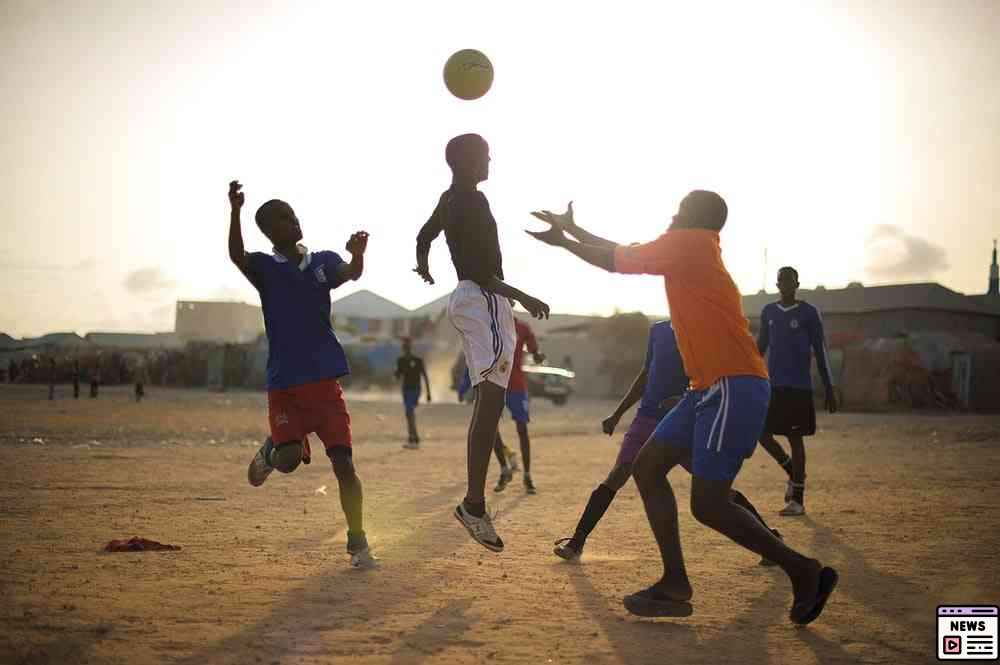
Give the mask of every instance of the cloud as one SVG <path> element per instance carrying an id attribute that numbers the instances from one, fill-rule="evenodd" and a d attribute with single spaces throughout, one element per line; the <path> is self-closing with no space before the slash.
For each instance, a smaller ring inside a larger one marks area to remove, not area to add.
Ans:
<path id="1" fill-rule="evenodd" d="M 907 234 L 904 230 L 894 225 L 883 224 L 875 227 L 870 235 L 866 244 L 867 267 L 866 272 L 875 279 L 925 279 L 949 268 L 945 249 L 925 239 Z"/>
<path id="2" fill-rule="evenodd" d="M 150 267 L 137 270 L 129 273 L 124 282 L 125 288 L 131 293 L 135 295 L 148 295 L 168 288 L 173 286 L 173 281 L 166 277 L 160 269 L 156 267 Z"/>

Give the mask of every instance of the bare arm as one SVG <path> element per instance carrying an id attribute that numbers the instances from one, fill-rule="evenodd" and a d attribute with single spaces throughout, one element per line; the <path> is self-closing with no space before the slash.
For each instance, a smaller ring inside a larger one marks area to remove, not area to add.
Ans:
<path id="1" fill-rule="evenodd" d="M 556 214 L 547 210 L 532 212 L 533 216 L 554 226 L 561 228 L 579 242 L 583 244 L 598 247 L 612 248 L 618 244 L 587 231 L 575 223 L 573 205 L 572 200 L 568 205 L 566 213 Z"/>
<path id="2" fill-rule="evenodd" d="M 475 282 L 484 289 L 497 295 L 511 299 L 518 302 L 535 318 L 548 318 L 550 309 L 548 304 L 523 292 L 504 282 L 494 275 L 487 278 L 474 278 Z"/>
<path id="3" fill-rule="evenodd" d="M 760 321 L 760 329 L 758 335 L 757 345 L 759 351 L 762 356 L 766 355 L 769 345 L 769 324 L 767 318 L 767 310 L 766 308 L 761 312 Z"/>
<path id="4" fill-rule="evenodd" d="M 417 267 L 413 269 L 427 284 L 434 284 L 434 280 L 429 270 L 428 259 L 431 245 L 442 231 L 445 212 L 446 198 L 449 192 L 445 192 L 441 196 L 437 205 L 429 218 L 418 233 L 416 244 L 416 257 Z"/>
<path id="5" fill-rule="evenodd" d="M 528 234 L 549 245 L 565 248 L 573 254 L 590 264 L 610 272 L 615 272 L 614 258 L 615 250 L 619 246 L 613 243 L 603 246 L 585 244 L 575 241 L 567 237 L 559 227 L 553 225 L 550 229 L 540 232 L 527 231 Z"/>
<path id="6" fill-rule="evenodd" d="M 632 384 L 613 413 L 602 422 L 602 428 L 604 432 L 610 436 L 614 431 L 622 416 L 635 404 L 640 400 L 645 389 L 648 376 L 648 370 L 644 367 L 633 380 Z"/>
<path id="7" fill-rule="evenodd" d="M 346 249 L 351 255 L 351 261 L 341 264 L 338 269 L 344 279 L 356 280 L 360 278 L 364 271 L 364 254 L 366 250 L 369 234 L 365 231 L 360 231 L 352 234 L 346 245 Z"/>
<path id="8" fill-rule="evenodd" d="M 249 273 L 249 266 L 242 236 L 241 221 L 241 209 L 244 202 L 244 195 L 241 190 L 243 186 L 235 180 L 229 183 L 229 198 L 231 206 L 228 246 L 230 259 L 237 267 L 252 283 L 253 281 Z"/>

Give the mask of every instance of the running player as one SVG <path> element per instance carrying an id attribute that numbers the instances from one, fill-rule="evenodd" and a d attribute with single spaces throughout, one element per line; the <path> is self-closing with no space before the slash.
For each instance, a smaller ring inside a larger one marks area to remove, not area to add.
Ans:
<path id="1" fill-rule="evenodd" d="M 453 175 L 452 186 L 440 196 L 437 206 L 417 237 L 417 272 L 427 283 L 434 284 L 428 265 L 428 255 L 432 241 L 444 231 L 459 282 L 449 301 L 448 316 L 460 335 L 472 385 L 476 392 L 474 410 L 468 434 L 468 486 L 465 498 L 456 508 L 454 514 L 474 539 L 488 549 L 500 553 L 504 546 L 493 525 L 485 504 L 485 486 L 491 451 L 495 442 L 514 355 L 515 331 L 512 304 L 516 300 L 534 317 L 548 317 L 549 308 L 547 304 L 505 283 L 497 227 L 486 198 L 476 187 L 488 178 L 489 150 L 486 141 L 474 133 L 454 137 L 446 146 L 445 157 Z"/>
<path id="2" fill-rule="evenodd" d="M 776 283 L 782 298 L 777 302 L 768 304 L 762 309 L 758 346 L 760 354 L 766 354 L 771 382 L 771 398 L 761 444 L 789 476 L 785 498 L 786 506 L 778 513 L 783 516 L 800 516 L 805 514 L 804 500 L 806 455 L 803 438 L 815 434 L 815 408 L 813 400 L 811 373 L 811 355 L 815 354 L 820 377 L 825 387 L 825 404 L 829 413 L 835 413 L 838 407 L 827 358 L 822 320 L 819 312 L 813 305 L 795 298 L 799 285 L 797 270 L 787 266 L 779 269 Z M 791 452 L 790 458 L 773 435 L 787 436 Z"/>
<path id="3" fill-rule="evenodd" d="M 357 280 L 363 273 L 368 234 L 363 231 L 352 234 L 345 247 L 352 257 L 348 263 L 333 251 L 311 252 L 298 242 L 303 238 L 299 221 L 290 205 L 277 199 L 266 201 L 255 214 L 257 225 L 274 246 L 273 254 L 244 251 L 240 216 L 244 198 L 240 182 L 232 181 L 229 186 L 231 213 L 229 237 L 229 257 L 260 294 L 269 349 L 267 368 L 268 414 L 271 433 L 248 466 L 248 482 L 254 487 L 262 485 L 274 470 L 291 474 L 300 464 L 312 461 L 307 435 L 314 432 L 323 443 L 339 485 L 340 501 L 348 523 L 347 550 L 353 567 L 370 567 L 375 565 L 363 527 L 363 490 L 353 462 L 350 418 L 338 379 L 349 373 L 348 361 L 331 325 L 330 290 L 350 280 Z"/>
<path id="4" fill-rule="evenodd" d="M 580 558 L 587 538 L 611 504 L 616 494 L 630 478 L 634 459 L 667 411 L 679 402 L 689 383 L 684 371 L 674 332 L 669 321 L 661 321 L 651 325 L 644 365 L 615 411 L 602 422 L 602 429 L 609 437 L 613 434 L 621 418 L 635 403 L 640 402 L 637 412 L 623 439 L 616 462 L 608 476 L 593 492 L 579 521 L 573 536 L 557 541 L 554 553 L 564 559 L 574 561 Z M 744 507 L 767 527 L 766 523 L 746 497 L 736 490 L 730 489 L 730 500 Z M 689 473 L 691 468 L 689 460 L 681 463 Z M 760 565 L 775 565 L 763 557 Z M 772 529 L 772 533 L 781 538 L 780 533 Z"/>
<path id="5" fill-rule="evenodd" d="M 402 395 L 408 430 L 408 442 L 403 448 L 414 449 L 419 448 L 420 439 L 418 433 L 416 424 L 415 411 L 421 395 L 421 377 L 426 387 L 428 404 L 431 400 L 431 392 L 428 378 L 423 360 L 412 353 L 412 345 L 409 338 L 403 338 L 402 343 L 402 356 L 398 358 L 395 376 L 397 380 L 402 379 Z"/>
<path id="6" fill-rule="evenodd" d="M 516 337 L 513 364 L 506 396 L 506 405 L 516 426 L 524 468 L 523 483 L 527 494 L 535 494 L 536 490 L 531 474 L 531 464 L 530 441 L 528 432 L 529 412 L 529 400 L 525 375 L 522 366 L 525 347 L 533 356 L 535 363 L 540 364 L 544 362 L 546 356 L 540 352 L 537 340 L 530 326 L 519 318 L 515 318 Z M 498 454 L 502 466 L 501 475 L 495 490 L 500 493 L 512 479 L 513 471 Z"/>
<path id="7" fill-rule="evenodd" d="M 730 490 L 745 458 L 752 454 L 765 421 L 770 391 L 765 364 L 757 349 L 742 311 L 740 293 L 722 262 L 719 235 L 727 217 L 727 205 L 717 193 L 702 190 L 691 192 L 683 199 L 668 231 L 648 244 L 622 246 L 589 233 L 575 224 L 571 207 L 561 216 L 546 211 L 533 214 L 552 225 L 547 231 L 529 233 L 541 241 L 564 248 L 585 261 L 610 272 L 663 275 L 672 318 L 684 366 L 691 379 L 690 389 L 657 427 L 634 461 L 633 473 L 660 550 L 665 575 L 653 585 L 623 599 L 628 611 L 643 616 L 689 616 L 693 610 L 689 601 L 693 594 L 684 563 L 678 528 L 676 500 L 666 475 L 673 467 L 690 459 L 692 470 L 691 509 L 696 519 L 759 555 L 777 563 L 789 577 L 794 597 L 789 619 L 798 624 L 808 624 L 820 615 L 838 580 L 836 571 L 789 548 L 746 509 L 731 502 Z"/>

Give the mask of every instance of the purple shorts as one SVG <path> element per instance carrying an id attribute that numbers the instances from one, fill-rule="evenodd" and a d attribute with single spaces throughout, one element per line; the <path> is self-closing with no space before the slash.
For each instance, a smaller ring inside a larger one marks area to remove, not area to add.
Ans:
<path id="1" fill-rule="evenodd" d="M 655 430 L 660 420 L 640 415 L 636 415 L 624 436 L 616 462 L 617 465 L 630 464 L 634 461 L 640 450 Z"/>

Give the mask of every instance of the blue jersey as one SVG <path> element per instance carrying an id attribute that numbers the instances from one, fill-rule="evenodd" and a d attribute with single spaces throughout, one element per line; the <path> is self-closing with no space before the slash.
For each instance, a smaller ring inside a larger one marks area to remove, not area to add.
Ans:
<path id="1" fill-rule="evenodd" d="M 784 306 L 779 302 L 766 305 L 761 312 L 761 322 L 758 349 L 767 356 L 768 370 L 772 386 L 812 390 L 811 369 L 811 355 L 815 353 L 819 372 L 825 386 L 829 388 L 832 384 L 825 346 L 822 320 L 817 308 L 800 300 L 793 306 Z"/>
<path id="2" fill-rule="evenodd" d="M 645 369 L 647 373 L 646 384 L 637 413 L 648 418 L 659 418 L 664 414 L 660 404 L 666 399 L 684 393 L 689 383 L 678 348 L 675 334 L 670 321 L 660 321 L 651 325 L 645 361 Z"/>
<path id="3" fill-rule="evenodd" d="M 338 268 L 345 262 L 337 253 L 329 251 L 306 253 L 301 263 L 296 266 L 279 254 L 270 255 L 258 252 L 247 254 L 247 276 L 260 294 L 269 349 L 267 368 L 267 389 L 282 389 L 328 379 L 335 379 L 350 373 L 346 356 L 332 327 L 330 290 L 345 282 Z"/>

